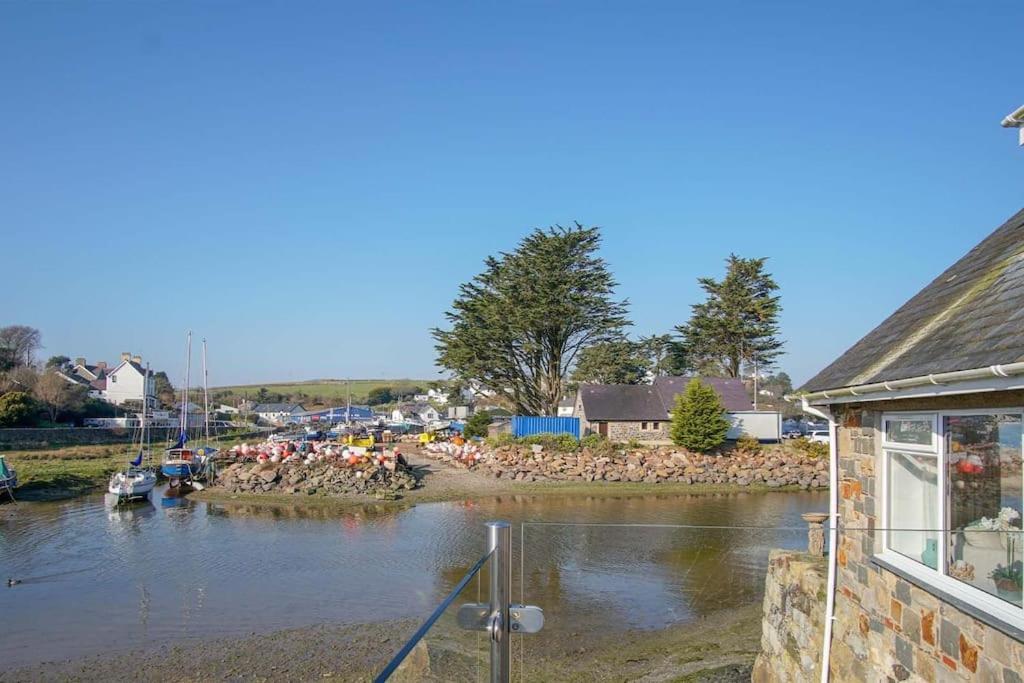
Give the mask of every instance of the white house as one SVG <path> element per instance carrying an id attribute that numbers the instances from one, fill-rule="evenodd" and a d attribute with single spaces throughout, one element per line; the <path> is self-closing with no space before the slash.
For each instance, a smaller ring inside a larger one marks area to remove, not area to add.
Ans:
<path id="1" fill-rule="evenodd" d="M 391 420 L 398 422 L 402 422 L 410 420 L 417 420 L 426 424 L 440 419 L 440 415 L 436 408 L 427 403 L 413 403 L 400 405 L 391 412 Z"/>
<path id="2" fill-rule="evenodd" d="M 300 404 L 288 403 L 264 403 L 255 405 L 252 411 L 262 420 L 277 425 L 283 424 L 292 417 L 306 411 Z"/>
<path id="3" fill-rule="evenodd" d="M 146 377 L 146 369 L 141 365 L 142 360 L 141 356 L 133 356 L 129 353 L 122 353 L 120 363 L 114 368 L 106 373 L 106 386 L 101 393 L 101 398 L 116 405 L 121 405 L 128 401 L 137 401 L 141 403 L 146 395 L 151 401 L 156 398 L 155 383 L 152 372 Z"/>
<path id="4" fill-rule="evenodd" d="M 447 404 L 449 399 L 447 392 L 441 389 L 429 389 L 423 401 L 432 401 L 442 405 Z M 418 395 L 415 400 L 420 401 L 421 399 Z"/>
<path id="5" fill-rule="evenodd" d="M 106 388 L 108 367 L 106 362 L 97 362 L 89 365 L 84 357 L 78 357 L 74 363 L 57 370 L 57 374 L 69 382 L 84 387 L 90 398 L 103 399 L 103 393 Z"/>
<path id="6" fill-rule="evenodd" d="M 573 417 L 575 406 L 575 398 L 570 398 L 568 399 L 564 399 L 558 403 L 557 416 L 560 417 Z"/>

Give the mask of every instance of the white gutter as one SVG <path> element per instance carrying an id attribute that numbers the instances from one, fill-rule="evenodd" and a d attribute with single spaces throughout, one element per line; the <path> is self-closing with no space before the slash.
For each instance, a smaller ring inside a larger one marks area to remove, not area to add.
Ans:
<path id="1" fill-rule="evenodd" d="M 981 368 L 940 373 L 875 383 L 850 386 L 834 389 L 787 396 L 788 401 L 799 397 L 804 403 L 805 411 L 808 402 L 847 397 L 858 397 L 868 394 L 892 393 L 905 389 L 929 385 L 939 385 L 990 378 L 1005 378 L 1024 374 L 1024 361 L 1001 365 L 994 365 Z"/>
<path id="2" fill-rule="evenodd" d="M 837 425 L 831 413 L 810 406 L 804 398 L 802 406 L 803 411 L 829 421 L 829 540 L 826 600 L 820 683 L 828 683 L 829 677 L 831 644 L 834 620 L 837 559 L 838 484 L 838 473 L 839 469 L 837 440 L 838 434 Z"/>
<path id="3" fill-rule="evenodd" d="M 1003 127 L 1012 128 L 1020 128 L 1024 123 L 1024 106 L 1022 106 L 1002 119 L 1001 124 Z"/>

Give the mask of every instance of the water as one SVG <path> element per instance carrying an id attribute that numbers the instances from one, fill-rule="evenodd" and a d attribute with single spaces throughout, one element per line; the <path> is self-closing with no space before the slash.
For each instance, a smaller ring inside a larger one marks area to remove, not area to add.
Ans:
<path id="1" fill-rule="evenodd" d="M 768 529 L 707 530 L 560 525 L 564 523 L 642 523 L 806 528 L 799 514 L 828 508 L 826 493 L 743 493 L 699 496 L 509 495 L 459 502 L 423 504 L 402 511 L 376 505 L 343 511 L 197 502 L 165 498 L 158 488 L 150 502 L 124 510 L 112 508 L 98 495 L 69 502 L 24 504 L 5 508 L 0 515 L 0 579 L 11 576 L 24 582 L 12 588 L 0 587 L 0 659 L 8 668 L 213 637 L 233 637 L 317 624 L 353 624 L 425 617 L 484 551 L 484 521 L 503 518 L 514 523 L 514 597 L 543 606 L 554 631 L 572 620 L 574 628 L 652 629 L 693 620 L 721 609 L 759 601 L 770 547 L 804 547 L 805 532 Z M 558 522 L 558 526 L 520 524 L 527 521 Z"/>

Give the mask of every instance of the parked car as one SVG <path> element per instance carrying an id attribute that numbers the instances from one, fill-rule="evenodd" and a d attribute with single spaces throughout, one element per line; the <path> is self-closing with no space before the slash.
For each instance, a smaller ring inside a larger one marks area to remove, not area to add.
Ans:
<path id="1" fill-rule="evenodd" d="M 813 430 L 808 433 L 807 438 L 812 442 L 828 444 L 830 443 L 830 435 L 828 430 Z"/>

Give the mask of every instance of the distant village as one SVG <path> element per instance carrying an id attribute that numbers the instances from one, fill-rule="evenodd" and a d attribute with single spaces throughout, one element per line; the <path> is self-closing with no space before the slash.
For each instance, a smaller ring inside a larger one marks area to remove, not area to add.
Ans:
<path id="1" fill-rule="evenodd" d="M 313 429 L 341 424 L 371 426 L 383 425 L 397 433 L 416 433 L 448 427 L 452 422 L 458 423 L 481 411 L 490 416 L 492 434 L 510 430 L 512 413 L 495 400 L 493 392 L 472 386 L 455 390 L 439 385 L 384 406 L 357 403 L 307 409 L 299 400 L 264 401 L 240 397 L 230 403 L 215 401 L 210 404 L 211 421 L 221 427 L 252 425 Z M 669 431 L 672 408 L 677 395 L 683 392 L 691 377 L 658 376 L 642 384 L 583 384 L 559 403 L 557 417 L 578 418 L 580 435 L 596 434 L 613 441 L 664 444 L 671 442 Z M 91 363 L 81 356 L 57 371 L 67 381 L 85 388 L 89 397 L 123 408 L 126 415 L 115 417 L 88 417 L 82 422 L 89 427 L 130 427 L 137 419 L 131 411 L 140 409 L 144 400 L 153 408 L 150 414 L 154 426 L 172 426 L 181 422 L 180 408 L 171 408 L 166 399 L 160 401 L 157 374 L 145 368 L 142 357 L 125 351 L 116 365 L 100 361 Z M 785 419 L 773 388 L 758 388 L 759 406 L 754 403 L 753 378 L 700 378 L 717 392 L 730 422 L 729 439 L 737 439 L 742 433 L 762 441 L 779 441 L 789 432 L 802 434 L 808 427 Z M 186 423 L 197 424 L 203 420 L 203 406 L 191 401 L 186 404 Z"/>

